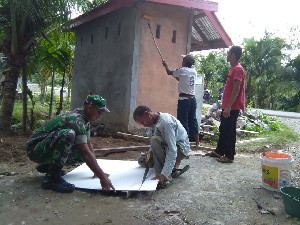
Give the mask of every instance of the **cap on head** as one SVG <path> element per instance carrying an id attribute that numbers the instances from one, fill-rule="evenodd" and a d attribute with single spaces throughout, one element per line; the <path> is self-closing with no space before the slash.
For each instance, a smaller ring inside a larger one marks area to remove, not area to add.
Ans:
<path id="1" fill-rule="evenodd" d="M 91 104 L 99 110 L 97 111 L 104 112 L 110 112 L 106 107 L 106 100 L 100 96 L 98 95 L 88 95 L 85 101 L 86 103 L 90 103 Z"/>

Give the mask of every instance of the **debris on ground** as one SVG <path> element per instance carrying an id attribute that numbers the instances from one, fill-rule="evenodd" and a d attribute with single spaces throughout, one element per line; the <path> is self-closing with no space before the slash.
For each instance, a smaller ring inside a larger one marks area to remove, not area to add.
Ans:
<path id="1" fill-rule="evenodd" d="M 279 122 L 276 117 L 272 116 L 267 116 L 258 110 L 246 109 L 244 111 L 240 111 L 240 114 L 237 120 L 237 136 L 254 135 L 258 134 L 263 131 L 279 130 Z M 206 115 L 203 115 L 201 120 L 200 129 L 204 134 L 204 135 L 209 137 L 209 139 L 217 139 L 218 137 L 221 114 L 222 111 L 220 103 L 213 103 L 212 107 L 208 108 Z"/>

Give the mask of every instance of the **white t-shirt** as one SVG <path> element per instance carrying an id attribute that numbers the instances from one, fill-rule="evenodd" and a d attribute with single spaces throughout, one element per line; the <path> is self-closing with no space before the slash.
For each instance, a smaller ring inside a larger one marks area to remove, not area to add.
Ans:
<path id="1" fill-rule="evenodd" d="M 178 89 L 179 93 L 183 93 L 193 95 L 195 95 L 195 84 L 197 73 L 195 69 L 194 68 L 182 67 L 172 72 L 174 77 L 179 79 Z"/>

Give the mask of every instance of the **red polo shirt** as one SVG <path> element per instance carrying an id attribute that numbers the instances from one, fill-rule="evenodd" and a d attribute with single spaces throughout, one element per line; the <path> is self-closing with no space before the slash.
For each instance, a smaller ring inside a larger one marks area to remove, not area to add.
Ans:
<path id="1" fill-rule="evenodd" d="M 234 80 L 239 80 L 240 82 L 240 90 L 236 99 L 232 105 L 231 110 L 236 110 L 245 109 L 245 77 L 244 68 L 239 64 L 230 69 L 227 78 L 226 83 L 224 88 L 222 105 L 222 109 L 225 109 L 227 105 L 231 95 L 233 88 Z"/>

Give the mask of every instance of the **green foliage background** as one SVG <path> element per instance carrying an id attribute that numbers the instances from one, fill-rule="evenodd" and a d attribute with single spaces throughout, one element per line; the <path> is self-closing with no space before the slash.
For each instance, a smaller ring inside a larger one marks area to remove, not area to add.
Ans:
<path id="1" fill-rule="evenodd" d="M 246 79 L 246 103 L 251 103 L 254 108 L 280 110 L 300 112 L 300 55 L 293 59 L 289 59 L 292 50 L 299 47 L 299 44 L 295 46 L 290 45 L 283 39 L 266 32 L 264 37 L 258 41 L 253 38 L 246 38 L 242 47 L 243 53 L 240 62 L 245 69 Z M 205 87 L 212 91 L 216 102 L 217 91 L 225 82 L 230 67 L 226 59 L 227 53 L 224 48 L 220 50 L 212 51 L 206 57 L 200 54 L 196 55 L 196 63 L 195 67 L 199 74 L 204 74 Z"/>

